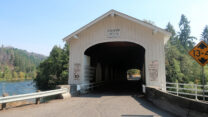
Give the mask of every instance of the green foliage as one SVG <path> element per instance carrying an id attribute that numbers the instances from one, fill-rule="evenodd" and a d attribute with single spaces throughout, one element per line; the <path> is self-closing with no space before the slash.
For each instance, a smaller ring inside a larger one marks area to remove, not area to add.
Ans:
<path id="1" fill-rule="evenodd" d="M 165 47 L 166 61 L 166 77 L 168 82 L 172 82 L 189 83 L 193 83 L 200 84 L 202 80 L 201 79 L 201 67 L 193 58 L 188 55 L 189 50 L 193 48 L 194 44 L 193 38 L 194 40 L 195 38 L 191 36 L 190 35 L 191 29 L 189 25 L 190 22 L 183 14 L 179 23 L 180 32 L 179 30 L 178 34 L 177 34 L 172 25 L 169 22 L 166 28 L 166 31 L 170 32 L 172 35 L 169 40 Z M 207 73 L 206 69 L 208 70 L 207 66 L 205 69 L 206 78 L 208 75 L 208 71 Z M 201 35 L 205 35 L 204 37 L 206 37 L 206 34 L 207 33 Z"/>
<path id="2" fill-rule="evenodd" d="M 155 23 L 153 21 L 144 19 L 143 22 L 148 23 L 146 24 L 154 25 Z"/>
<path id="3" fill-rule="evenodd" d="M 187 83 L 191 85 L 183 85 L 185 86 L 180 88 L 194 89 L 195 89 L 194 82 L 189 81 L 191 82 Z M 182 89 L 178 91 L 183 92 L 190 93 L 194 94 L 196 92 L 192 90 L 186 90 Z M 198 88 L 199 90 L 199 87 Z"/>
<path id="4" fill-rule="evenodd" d="M 17 72 L 13 72 L 13 78 L 18 79 L 16 78 L 20 78 L 19 77 Z"/>
<path id="5" fill-rule="evenodd" d="M 127 74 L 132 75 L 140 75 L 140 70 L 138 69 L 129 69 L 127 72 Z"/>
<path id="6" fill-rule="evenodd" d="M 11 72 L 8 67 L 7 68 L 6 66 L 3 74 L 3 78 L 6 78 L 7 79 L 12 77 Z"/>
<path id="7" fill-rule="evenodd" d="M 191 30 L 189 23 L 190 25 L 190 20 L 189 22 L 185 15 L 182 14 L 181 17 L 181 19 L 179 23 L 180 32 L 179 33 L 179 40 L 181 45 L 186 49 L 188 49 L 193 48 L 194 44 L 193 39 L 197 39 L 194 37 L 190 36 Z"/>
<path id="8" fill-rule="evenodd" d="M 208 66 L 205 66 L 204 68 L 205 78 L 206 84 L 208 84 Z"/>
<path id="9" fill-rule="evenodd" d="M 208 44 L 208 25 L 206 25 L 201 35 L 201 40 L 202 40 Z"/>
<path id="10" fill-rule="evenodd" d="M 3 78 L 3 72 L 0 71 L 0 78 Z"/>
<path id="11" fill-rule="evenodd" d="M 67 84 L 68 78 L 68 70 L 69 52 L 69 48 L 67 44 L 66 44 L 64 48 L 62 49 L 56 46 L 54 46 L 51 52 L 49 57 L 39 65 L 36 79 L 33 81 L 35 81 L 38 88 L 42 90 L 53 89 L 57 86 L 55 85 L 66 84 Z"/>
<path id="12" fill-rule="evenodd" d="M 172 35 L 170 38 L 169 44 L 170 43 L 172 45 L 176 44 L 177 43 L 176 34 L 176 33 L 173 26 L 170 24 L 170 21 L 167 26 L 166 31 L 170 32 Z"/>
<path id="13" fill-rule="evenodd" d="M 27 52 L 27 51 L 14 48 L 10 47 L 3 47 L 3 44 L 1 48 L 0 46 L 0 78 L 4 80 L 9 80 L 13 79 L 20 80 L 27 78 L 35 78 L 36 76 L 36 68 L 40 63 L 42 61 L 47 57 L 38 54 L 32 53 Z"/>
<path id="14" fill-rule="evenodd" d="M 25 73 L 23 72 L 19 72 L 19 78 L 24 79 L 25 77 Z"/>

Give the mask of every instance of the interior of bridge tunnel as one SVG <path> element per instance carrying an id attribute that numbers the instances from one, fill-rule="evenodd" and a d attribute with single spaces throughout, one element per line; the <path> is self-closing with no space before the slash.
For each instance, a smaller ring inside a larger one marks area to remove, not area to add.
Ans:
<path id="1" fill-rule="evenodd" d="M 109 86 L 104 86 L 105 89 L 114 90 L 140 90 L 141 88 L 141 84 L 146 82 L 145 81 L 145 49 L 141 46 L 137 44 L 129 42 L 108 42 L 104 43 L 100 43 L 90 47 L 85 51 L 85 79 L 90 83 L 103 81 Z M 127 72 L 130 69 L 138 69 L 140 72 L 139 80 L 129 80 Z"/>

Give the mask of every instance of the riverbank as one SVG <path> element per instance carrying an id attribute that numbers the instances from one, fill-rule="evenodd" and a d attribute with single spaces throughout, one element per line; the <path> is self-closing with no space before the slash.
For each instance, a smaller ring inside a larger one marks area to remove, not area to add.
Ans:
<path id="1" fill-rule="evenodd" d="M 29 80 L 33 80 L 35 78 L 26 78 L 22 79 L 18 78 L 10 78 L 6 79 L 4 78 L 0 78 L 0 82 L 1 82 L 5 81 L 3 82 L 8 81 L 20 81 Z"/>

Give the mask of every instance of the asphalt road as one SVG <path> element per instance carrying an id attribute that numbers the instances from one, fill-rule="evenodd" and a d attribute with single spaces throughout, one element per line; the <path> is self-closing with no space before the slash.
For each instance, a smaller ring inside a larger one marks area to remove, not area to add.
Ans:
<path id="1" fill-rule="evenodd" d="M 133 93 L 129 93 L 121 92 L 123 93 L 107 92 L 98 93 L 100 92 L 96 92 L 92 93 L 83 95 L 80 97 L 73 97 L 69 99 L 61 100 L 55 100 L 48 103 L 46 103 L 38 105 L 31 105 L 22 107 L 14 108 L 2 111 L 0 111 L 0 117 L 157 117 L 161 116 L 166 117 L 172 117 L 174 116 L 169 113 L 164 111 L 155 106 L 146 100 L 144 97 L 136 95 Z"/>

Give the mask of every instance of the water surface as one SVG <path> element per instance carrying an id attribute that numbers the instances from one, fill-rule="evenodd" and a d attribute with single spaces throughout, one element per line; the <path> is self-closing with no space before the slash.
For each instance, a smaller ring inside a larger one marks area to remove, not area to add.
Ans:
<path id="1" fill-rule="evenodd" d="M 24 94 L 29 93 L 36 92 L 37 88 L 35 86 L 35 82 L 34 84 L 33 80 L 27 80 L 23 81 L 12 81 L 14 82 L 8 81 L 10 82 L 6 81 L 0 82 L 0 95 L 1 97 L 3 93 L 8 93 L 10 95 Z"/>

